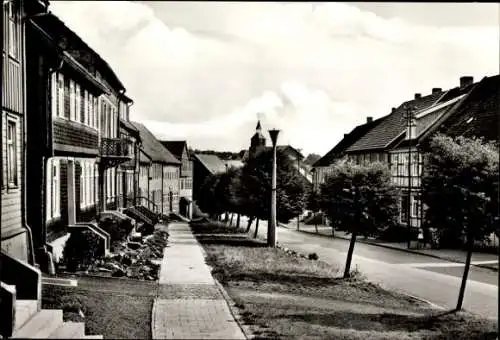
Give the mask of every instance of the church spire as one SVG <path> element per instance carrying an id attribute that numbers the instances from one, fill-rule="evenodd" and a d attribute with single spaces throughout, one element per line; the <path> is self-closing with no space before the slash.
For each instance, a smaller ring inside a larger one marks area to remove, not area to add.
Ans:
<path id="1" fill-rule="evenodd" d="M 260 121 L 260 119 L 259 119 L 256 127 L 256 131 L 260 132 L 262 129 Z"/>

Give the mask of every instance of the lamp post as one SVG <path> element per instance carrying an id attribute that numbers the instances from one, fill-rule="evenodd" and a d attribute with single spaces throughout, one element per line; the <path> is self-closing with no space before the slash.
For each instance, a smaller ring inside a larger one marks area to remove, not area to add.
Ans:
<path id="1" fill-rule="evenodd" d="M 272 161 L 272 180 L 271 201 L 270 220 L 268 224 L 268 233 L 267 238 L 268 242 L 268 246 L 272 247 L 276 247 L 276 207 L 277 203 L 276 190 L 276 185 L 277 181 L 276 179 L 277 175 L 276 164 L 276 157 L 277 141 L 278 135 L 280 131 L 276 129 L 271 129 L 273 130 L 269 130 L 270 138 L 271 136 L 273 154 Z"/>
<path id="2" fill-rule="evenodd" d="M 408 197 L 407 201 L 407 205 L 405 208 L 407 211 L 407 221 L 408 235 L 407 248 L 410 249 L 411 247 L 411 226 L 412 228 L 411 219 L 411 204 L 412 193 L 411 195 L 412 187 L 412 158 L 412 138 L 415 138 L 412 135 L 412 131 L 415 126 L 415 108 L 408 104 L 405 108 L 405 116 L 407 127 L 408 149 L 408 170 L 407 168 L 408 174 L 407 193 Z"/>
<path id="3" fill-rule="evenodd" d="M 171 213 L 173 210 L 173 197 L 172 188 L 173 187 L 169 186 L 169 212 Z"/>

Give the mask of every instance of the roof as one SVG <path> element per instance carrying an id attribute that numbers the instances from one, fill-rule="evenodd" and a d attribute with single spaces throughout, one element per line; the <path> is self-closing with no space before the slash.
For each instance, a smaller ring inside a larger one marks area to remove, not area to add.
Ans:
<path id="1" fill-rule="evenodd" d="M 177 159 L 181 160 L 182 158 L 182 154 L 185 147 L 187 150 L 187 141 L 160 141 L 164 147 L 166 147 Z"/>
<path id="2" fill-rule="evenodd" d="M 77 41 L 81 44 L 87 49 L 96 57 L 98 64 L 99 68 L 105 76 L 106 79 L 110 81 L 116 90 L 125 90 L 125 88 L 109 64 L 94 50 L 73 31 L 59 18 L 56 15 L 49 11 L 46 15 L 35 17 L 32 19 L 46 28 L 50 28 L 54 33 L 59 32 L 66 31 L 71 34 L 73 39 Z"/>
<path id="3" fill-rule="evenodd" d="M 151 158 L 152 161 L 158 163 L 179 165 L 182 163 L 172 155 L 169 150 L 162 145 L 156 138 L 143 124 L 136 122 L 131 122 L 139 131 L 143 149 Z"/>
<path id="4" fill-rule="evenodd" d="M 128 120 L 120 119 L 120 124 L 126 129 L 132 132 L 139 132 L 139 130 L 130 122 Z"/>
<path id="5" fill-rule="evenodd" d="M 209 154 L 193 154 L 194 158 L 198 160 L 210 173 L 214 174 L 227 171 L 226 170 L 226 163 L 220 159 L 217 155 Z"/>
<path id="6" fill-rule="evenodd" d="M 141 147 L 139 155 L 139 162 L 142 163 L 150 163 L 151 161 L 151 157 L 145 153 L 145 152 Z"/>
<path id="7" fill-rule="evenodd" d="M 53 36 L 48 33 L 41 27 L 32 19 L 29 19 L 29 24 L 34 28 L 38 35 L 44 43 L 48 44 L 53 51 L 65 62 L 62 66 L 65 67 L 67 66 L 88 84 L 92 86 L 89 90 L 91 89 L 98 94 L 107 93 L 108 91 L 107 87 L 103 84 L 69 53 L 58 46 L 55 41 Z M 74 33 L 68 30 L 71 34 L 75 34 Z"/>
<path id="8" fill-rule="evenodd" d="M 320 167 L 327 166 L 331 165 L 333 161 L 345 152 L 345 150 L 367 133 L 371 129 L 381 123 L 387 116 L 385 116 L 370 122 L 360 125 L 356 126 L 351 132 L 345 135 L 343 139 L 321 158 L 311 165 L 313 167 Z"/>
<path id="9" fill-rule="evenodd" d="M 304 157 L 301 152 L 290 145 L 277 145 L 277 150 L 278 150 L 283 152 L 290 151 L 294 153 L 301 159 L 305 158 Z M 273 147 L 268 147 L 271 148 Z"/>
<path id="10" fill-rule="evenodd" d="M 500 75 L 483 78 L 464 100 L 461 104 L 438 129 L 441 132 L 451 136 L 478 137 L 482 137 L 490 141 L 498 141 L 499 135 L 499 123 L 498 118 L 500 110 Z"/>
<path id="11" fill-rule="evenodd" d="M 405 106 L 408 105 L 413 106 L 417 112 L 422 110 L 432 105 L 443 96 L 443 92 L 440 92 L 424 96 L 418 99 L 414 99 L 403 103 L 391 113 L 385 117 L 385 119 L 346 149 L 346 152 L 351 152 L 380 149 L 385 149 L 388 145 L 399 137 L 400 137 L 406 126 L 405 113 Z"/>
<path id="12" fill-rule="evenodd" d="M 238 168 L 243 167 L 244 163 L 240 160 L 224 160 L 225 164 L 229 167 L 233 167 Z"/>

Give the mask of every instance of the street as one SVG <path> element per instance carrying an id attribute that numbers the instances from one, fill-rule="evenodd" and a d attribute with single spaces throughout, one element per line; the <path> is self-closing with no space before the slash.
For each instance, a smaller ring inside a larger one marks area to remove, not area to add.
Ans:
<path id="1" fill-rule="evenodd" d="M 378 283 L 386 288 L 415 296 L 447 309 L 453 309 L 456 305 L 463 269 L 462 264 L 437 259 L 422 255 L 408 253 L 357 242 L 355 247 L 351 270 L 358 266 L 359 271 L 370 281 Z M 297 231 L 293 228 L 277 227 L 277 239 L 279 245 L 307 254 L 315 252 L 322 261 L 339 266 L 340 271 L 344 268 L 349 241 L 344 239 L 332 238 Z M 464 309 L 488 318 L 498 318 L 498 272 L 483 268 L 471 266 L 464 299 Z M 266 238 L 267 232 L 267 224 L 264 220 L 259 223 L 259 237 Z M 252 236 L 255 229 L 255 222 L 251 230 Z"/>

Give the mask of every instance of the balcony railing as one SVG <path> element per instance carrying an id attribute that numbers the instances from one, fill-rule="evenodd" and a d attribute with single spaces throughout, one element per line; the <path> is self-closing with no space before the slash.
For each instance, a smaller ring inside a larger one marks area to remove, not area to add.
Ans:
<path id="1" fill-rule="evenodd" d="M 114 158 L 124 158 L 128 159 L 133 157 L 133 144 L 131 140 L 122 138 L 101 138 L 101 157 Z"/>

